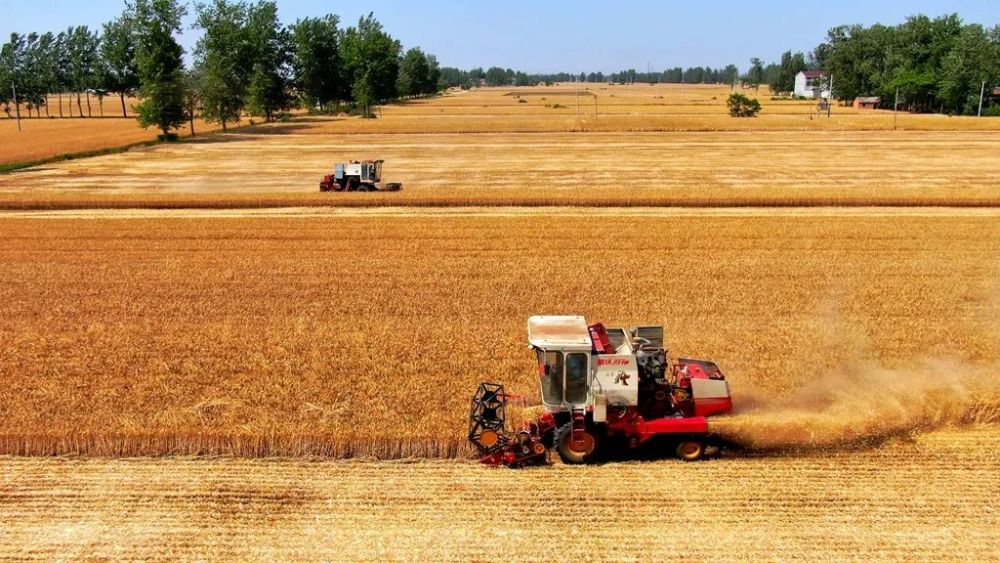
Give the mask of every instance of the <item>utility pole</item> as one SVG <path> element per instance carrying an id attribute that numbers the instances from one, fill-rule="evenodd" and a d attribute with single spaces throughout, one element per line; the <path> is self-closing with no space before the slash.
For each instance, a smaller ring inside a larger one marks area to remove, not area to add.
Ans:
<path id="1" fill-rule="evenodd" d="M 899 88 L 897 87 L 895 94 L 894 108 L 893 121 L 893 130 L 896 130 L 896 126 L 898 110 L 899 98 Z"/>
<path id="2" fill-rule="evenodd" d="M 827 117 L 830 118 L 832 113 L 832 105 L 834 98 L 833 90 L 834 78 L 832 74 L 830 74 L 829 89 L 827 103 L 828 114 Z"/>
<path id="3" fill-rule="evenodd" d="M 12 80 L 12 87 L 13 99 L 15 106 L 15 110 L 17 121 L 18 132 L 22 132 L 21 125 L 21 121 L 19 109 L 19 105 L 16 92 L 16 86 Z"/>
<path id="4" fill-rule="evenodd" d="M 982 84 L 980 97 L 977 117 L 981 117 L 982 113 L 982 109 L 985 90 L 985 87 L 986 81 L 983 81 Z"/>

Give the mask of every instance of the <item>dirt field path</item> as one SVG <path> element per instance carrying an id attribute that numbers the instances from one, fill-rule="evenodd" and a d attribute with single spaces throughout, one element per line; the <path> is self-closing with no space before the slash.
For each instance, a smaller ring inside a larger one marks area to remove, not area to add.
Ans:
<path id="1" fill-rule="evenodd" d="M 163 460 L 97 460 L 0 458 L 0 560 L 100 559 L 415 560 L 577 559 L 656 560 L 933 560 L 996 561 L 1000 552 L 1000 500 L 995 483 L 1000 461 L 995 449 L 997 427 L 935 433 L 873 451 L 794 457 L 732 458 L 692 464 L 673 461 L 635 462 L 583 468 L 564 466 L 521 471 L 495 470 L 464 462 L 326 462 L 169 459 Z"/>

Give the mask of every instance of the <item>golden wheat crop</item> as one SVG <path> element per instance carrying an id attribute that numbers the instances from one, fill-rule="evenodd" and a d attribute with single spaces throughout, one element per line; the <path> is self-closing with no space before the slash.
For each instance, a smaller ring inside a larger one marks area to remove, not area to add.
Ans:
<path id="1" fill-rule="evenodd" d="M 972 132 L 814 132 L 585 134 L 357 135 L 275 134 L 276 128 L 263 128 L 261 133 L 245 133 L 50 165 L 0 177 L 0 207 L 11 209 L 114 207 L 253 207 L 319 205 L 564 205 L 609 206 L 926 205 L 1000 205 L 1000 187 L 995 178 L 1000 146 L 991 135 Z M 365 157 L 385 158 L 384 180 L 404 183 L 401 193 L 318 193 L 318 180 L 338 162 Z"/>
<path id="2" fill-rule="evenodd" d="M 155 140 L 159 131 L 154 128 L 146 129 L 139 127 L 134 117 L 80 118 L 49 118 L 22 119 L 20 132 L 15 120 L 0 118 L 0 164 L 39 160 L 64 154 L 99 150 Z M 215 124 L 208 124 L 199 119 L 195 123 L 196 133 L 208 133 L 220 128 Z M 179 135 L 186 137 L 190 132 L 188 125 L 177 131 Z"/>
<path id="3" fill-rule="evenodd" d="M 718 360 L 731 375 L 735 390 L 782 396 L 845 365 L 865 361 L 904 370 L 926 359 L 947 359 L 971 365 L 995 366 L 998 360 L 998 217 L 989 211 L 892 215 L 819 213 L 772 215 L 767 212 L 607 213 L 565 209 L 531 214 L 404 213 L 315 216 L 124 218 L 0 219 L 0 303 L 0 362 L 4 383 L 0 391 L 0 452 L 26 454 L 92 453 L 106 455 L 222 453 L 254 456 L 306 455 L 402 457 L 464 455 L 463 431 L 469 394 L 479 380 L 497 380 L 532 398 L 537 394 L 532 360 L 524 348 L 524 320 L 531 314 L 579 313 L 611 323 L 664 322 L 673 352 Z"/>
<path id="4" fill-rule="evenodd" d="M 78 560 L 419 560 L 423 561 L 544 560 L 910 561 L 919 560 L 991 561 L 1000 550 L 995 477 L 1000 468 L 995 429 L 980 428 L 918 436 L 915 441 L 886 444 L 880 450 L 807 456 L 756 456 L 702 462 L 620 463 L 588 467 L 559 466 L 514 472 L 455 462 L 381 463 L 225 460 L 86 460 L 0 459 L 0 559 L 21 561 Z"/>

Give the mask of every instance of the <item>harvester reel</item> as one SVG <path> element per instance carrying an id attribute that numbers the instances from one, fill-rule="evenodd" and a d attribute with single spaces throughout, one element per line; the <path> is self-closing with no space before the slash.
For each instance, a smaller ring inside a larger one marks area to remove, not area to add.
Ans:
<path id="1" fill-rule="evenodd" d="M 506 443 L 505 426 L 505 417 L 506 395 L 502 385 L 489 383 L 481 383 L 471 402 L 469 439 L 477 448 L 482 456 L 502 450 Z"/>

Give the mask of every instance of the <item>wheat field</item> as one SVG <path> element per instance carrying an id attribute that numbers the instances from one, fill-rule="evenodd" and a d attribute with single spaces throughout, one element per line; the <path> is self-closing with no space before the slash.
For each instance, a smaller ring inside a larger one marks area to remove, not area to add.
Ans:
<path id="1" fill-rule="evenodd" d="M 578 206 L 736 206 L 897 205 L 994 206 L 1000 204 L 1000 187 L 995 180 L 1000 147 L 991 134 L 971 132 L 737 132 L 608 134 L 604 133 L 505 134 L 324 135 L 293 132 L 278 134 L 266 127 L 260 132 L 239 134 L 49 165 L 0 176 L 0 209 L 35 209 L 135 207 L 419 206 L 573 205 Z M 365 157 L 385 158 L 384 180 L 404 183 L 401 193 L 318 193 L 318 181 L 335 163 Z"/>
<path id="2" fill-rule="evenodd" d="M 0 118 L 0 165 L 11 163 L 41 160 L 65 154 L 95 151 L 134 144 L 154 141 L 159 131 L 155 128 L 143 129 L 136 123 L 134 106 L 136 100 L 127 97 L 128 117 L 122 117 L 120 101 L 115 95 L 104 99 L 104 117 L 100 112 L 96 98 L 92 100 L 92 117 L 79 118 L 74 97 L 72 104 L 65 95 L 62 100 L 63 118 L 58 117 L 58 99 L 53 96 L 50 100 L 51 106 L 47 117 L 43 109 L 41 117 L 27 118 L 27 111 L 23 108 L 19 132 L 16 119 Z M 195 119 L 195 132 L 199 134 L 213 132 L 221 127 Z M 186 124 L 176 132 L 183 137 L 190 136 L 190 126 Z M 87 108 L 83 101 L 82 106 L 86 114 Z M 74 117 L 69 117 L 71 110 Z"/>
<path id="3" fill-rule="evenodd" d="M 524 322 L 532 314 L 581 314 L 610 323 L 665 323 L 675 353 L 716 359 L 731 375 L 736 396 L 763 393 L 779 397 L 864 362 L 904 372 L 938 360 L 958 362 L 961 373 L 978 373 L 998 365 L 1000 250 L 996 211 L 771 215 L 765 210 L 742 214 L 565 210 L 538 213 L 458 211 L 254 216 L 171 213 L 135 218 L 9 215 L 0 220 L 0 299 L 6 306 L 0 325 L 0 362 L 7 374 L 0 395 L 1 453 L 37 455 L 80 453 L 111 456 L 197 454 L 362 457 L 455 457 L 469 454 L 463 439 L 469 394 L 480 380 L 497 380 L 530 397 L 537 396 L 534 362 L 525 350 Z M 944 422 L 994 419 L 997 387 L 992 385 Z M 849 392 L 869 393 L 862 381 Z"/>
<path id="4" fill-rule="evenodd" d="M 1000 416 L 1000 191 L 995 180 L 1000 120 L 864 112 L 838 106 L 829 120 L 807 102 L 774 100 L 762 89 L 762 117 L 735 121 L 725 114 L 726 87 L 563 85 L 528 89 L 481 89 L 383 107 L 379 118 L 303 116 L 238 132 L 0 174 L 0 560 L 660 560 L 997 560 L 997 441 Z M 712 422 L 712 431 L 746 447 L 705 463 L 683 464 L 652 448 L 604 465 L 511 471 L 479 467 L 464 439 L 469 398 L 478 381 L 495 380 L 527 398 L 511 408 L 514 420 L 537 413 L 537 369 L 525 345 L 525 320 L 532 314 L 579 314 L 611 324 L 664 323 L 671 354 L 715 359 L 732 383 L 737 413 Z M 34 119 L 24 137 L 7 134 L 13 123 L 0 119 L 2 158 L 29 149 L 33 157 L 121 143 L 128 121 Z M 385 180 L 404 182 L 403 192 L 371 194 L 318 194 L 317 181 L 335 162 L 364 157 L 386 158 Z"/>
<path id="5" fill-rule="evenodd" d="M 203 459 L 79 460 L 0 459 L 0 560 L 101 560 L 490 561 L 494 560 L 767 561 L 995 561 L 999 552 L 996 477 L 999 465 L 995 428 L 975 428 L 926 434 L 869 451 L 800 456 L 754 456 L 687 464 L 678 461 L 618 463 L 586 468 L 559 465 L 523 471 L 493 470 L 466 462 L 308 462 L 289 460 L 207 460 Z"/>
<path id="6" fill-rule="evenodd" d="M 336 116 L 306 116 L 296 109 L 289 122 L 253 127 L 249 130 L 272 129 L 339 137 L 356 134 L 475 133 L 643 132 L 728 131 L 890 131 L 1000 131 L 1000 118 L 973 118 L 857 110 L 848 106 L 836 106 L 830 118 L 817 112 L 816 102 L 775 98 L 766 86 L 755 92 L 749 89 L 738 91 L 761 101 L 764 110 L 757 119 L 734 119 L 728 116 L 725 100 L 732 90 L 729 86 L 665 84 L 661 85 L 556 84 L 551 86 L 504 88 L 480 88 L 469 91 L 453 89 L 432 98 L 412 100 L 380 107 L 378 119 L 363 119 L 343 113 Z M 105 119 L 57 118 L 56 101 L 53 97 L 52 118 L 21 119 L 23 131 L 19 133 L 14 119 L 0 119 L 0 164 L 44 159 L 67 153 L 105 149 L 155 139 L 156 130 L 139 128 L 134 118 L 120 118 L 120 102 L 113 97 L 105 99 Z M 218 131 L 219 125 L 196 120 L 195 129 L 201 133 Z M 255 118 L 243 116 L 240 126 L 252 125 Z M 96 98 L 92 105 L 93 115 L 100 116 Z M 68 116 L 70 102 L 63 98 L 64 114 Z M 186 125 L 178 131 L 184 137 L 190 133 Z M 132 116 L 134 100 L 127 100 Z"/>

